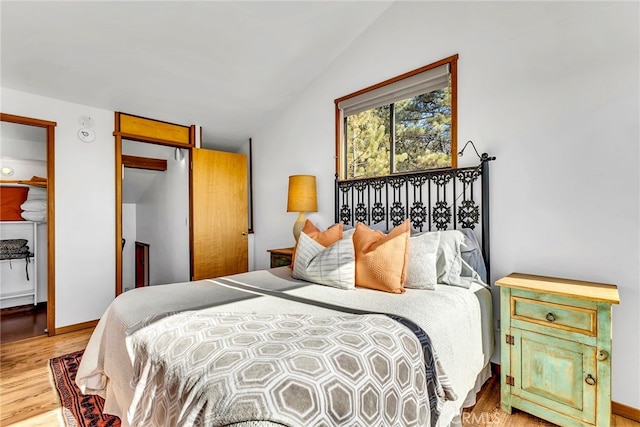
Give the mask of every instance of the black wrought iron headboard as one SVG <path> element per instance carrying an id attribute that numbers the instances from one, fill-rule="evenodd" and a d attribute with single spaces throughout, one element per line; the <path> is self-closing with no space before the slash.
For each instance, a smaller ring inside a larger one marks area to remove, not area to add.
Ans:
<path id="1" fill-rule="evenodd" d="M 490 282 L 489 182 L 489 161 L 496 159 L 483 153 L 480 164 L 474 167 L 396 174 L 382 177 L 342 180 L 336 175 L 335 202 L 335 221 L 353 225 L 358 221 L 369 225 L 384 222 L 387 229 L 393 228 L 409 217 L 412 228 L 421 231 L 429 231 L 468 228 L 475 231 L 481 244 L 487 272 L 487 281 Z"/>

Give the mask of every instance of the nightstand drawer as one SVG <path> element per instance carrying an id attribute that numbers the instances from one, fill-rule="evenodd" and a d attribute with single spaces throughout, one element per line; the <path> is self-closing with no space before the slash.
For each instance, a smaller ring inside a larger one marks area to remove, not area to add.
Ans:
<path id="1" fill-rule="evenodd" d="M 597 335 L 597 310 L 570 306 L 537 300 L 529 299 L 515 296 L 511 296 L 510 302 L 512 318 L 518 320 L 557 329 L 593 336 Z"/>
<path id="2" fill-rule="evenodd" d="M 273 268 L 278 267 L 287 266 L 291 265 L 292 261 L 293 251 L 293 247 L 289 248 L 271 249 L 266 250 L 270 253 L 270 267 Z"/>
<path id="3" fill-rule="evenodd" d="M 273 254 L 271 257 L 271 266 L 272 268 L 284 266 L 287 266 L 291 264 L 291 256 Z"/>

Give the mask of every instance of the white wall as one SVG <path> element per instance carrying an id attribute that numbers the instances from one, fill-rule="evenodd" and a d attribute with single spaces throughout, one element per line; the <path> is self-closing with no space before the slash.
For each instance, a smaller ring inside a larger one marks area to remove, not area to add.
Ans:
<path id="1" fill-rule="evenodd" d="M 135 252 L 136 230 L 137 221 L 136 218 L 136 204 L 132 203 L 122 203 L 122 236 L 125 241 L 125 245 L 122 252 L 122 282 L 123 292 L 135 288 Z"/>
<path id="2" fill-rule="evenodd" d="M 57 122 L 55 133 L 55 226 L 56 328 L 100 318 L 115 295 L 115 257 L 114 248 L 115 200 L 113 112 L 0 87 L 1 112 Z M 77 138 L 77 132 L 80 127 L 78 120 L 81 115 L 91 115 L 95 123 L 96 140 L 91 143 L 84 143 Z"/>
<path id="3" fill-rule="evenodd" d="M 287 176 L 296 173 L 317 175 L 319 212 L 309 217 L 325 226 L 333 222 L 334 132 L 334 99 L 458 52 L 459 143 L 472 139 L 480 149 L 498 157 L 491 167 L 492 280 L 517 271 L 618 284 L 622 302 L 613 311 L 613 400 L 640 409 L 640 327 L 639 168 L 639 3 L 633 2 L 396 2 L 329 67 L 294 104 L 254 136 L 255 233 L 256 268 L 266 268 L 270 264 L 266 249 L 292 245 L 291 229 L 296 214 L 286 212 Z M 464 155 L 464 163 L 474 162 L 472 156 Z"/>
<path id="4" fill-rule="evenodd" d="M 130 148 L 125 152 L 129 154 L 144 155 L 148 157 L 167 159 L 167 170 L 163 172 L 148 172 L 154 175 L 153 180 L 137 204 L 136 213 L 136 240 L 149 244 L 149 256 L 150 274 L 149 283 L 153 285 L 188 281 L 190 277 L 189 234 L 189 178 L 188 169 L 189 161 L 187 151 L 183 160 L 176 160 L 173 155 L 174 148 L 151 144 L 137 144 L 141 151 L 133 152 Z"/>

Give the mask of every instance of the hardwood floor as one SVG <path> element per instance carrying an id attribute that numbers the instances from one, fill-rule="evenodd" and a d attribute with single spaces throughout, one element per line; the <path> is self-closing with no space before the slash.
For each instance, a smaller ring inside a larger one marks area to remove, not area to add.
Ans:
<path id="1" fill-rule="evenodd" d="M 82 330 L 50 337 L 36 337 L 0 345 L 0 426 L 37 427 L 65 426 L 59 414 L 60 402 L 52 383 L 48 364 L 49 358 L 84 349 L 94 328 Z M 512 427 L 530 426 L 545 427 L 554 425 L 514 409 L 514 415 L 507 415 L 501 411 L 499 402 L 500 396 L 499 382 L 495 376 L 485 384 L 478 397 L 478 401 L 474 407 L 466 409 L 462 415 L 463 427 L 499 426 Z M 617 427 L 640 427 L 640 423 L 614 415 L 611 425 Z"/>
<path id="2" fill-rule="evenodd" d="M 464 410 L 462 416 L 463 426 L 470 427 L 490 426 L 495 427 L 520 427 L 524 426 L 531 427 L 551 427 L 556 425 L 513 408 L 513 414 L 509 415 L 503 412 L 500 408 L 500 390 L 499 377 L 494 375 L 484 386 L 478 396 L 478 400 L 475 406 Z M 640 423 L 634 421 L 629 419 L 614 415 L 611 421 L 611 427 L 640 427 Z"/>
<path id="3" fill-rule="evenodd" d="M 86 348 L 93 328 L 51 337 L 42 336 L 6 343 L 0 344 L 0 426 L 22 426 L 26 427 L 47 426 L 64 426 L 59 413 L 60 404 L 58 396 L 53 386 L 48 363 L 50 358 Z"/>
<path id="4" fill-rule="evenodd" d="M 46 324 L 46 303 L 41 303 L 35 306 L 31 305 L 9 308 L 0 310 L 0 343 L 5 343 L 43 335 L 45 334 Z"/>

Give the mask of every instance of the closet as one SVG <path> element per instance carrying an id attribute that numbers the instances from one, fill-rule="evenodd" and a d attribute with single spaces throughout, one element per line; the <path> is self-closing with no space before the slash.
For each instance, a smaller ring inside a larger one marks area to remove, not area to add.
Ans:
<path id="1" fill-rule="evenodd" d="M 34 322 L 32 335 L 38 335 L 54 329 L 53 292 L 54 286 L 52 269 L 53 249 L 53 216 L 49 208 L 49 197 L 53 195 L 48 177 L 52 174 L 53 167 L 47 153 L 53 153 L 54 122 L 11 115 L 2 113 L 0 124 L 0 209 L 0 306 L 3 316 L 3 326 L 6 330 L 7 318 L 11 316 L 11 324 L 26 324 Z M 19 317 L 25 318 L 21 323 Z"/>

